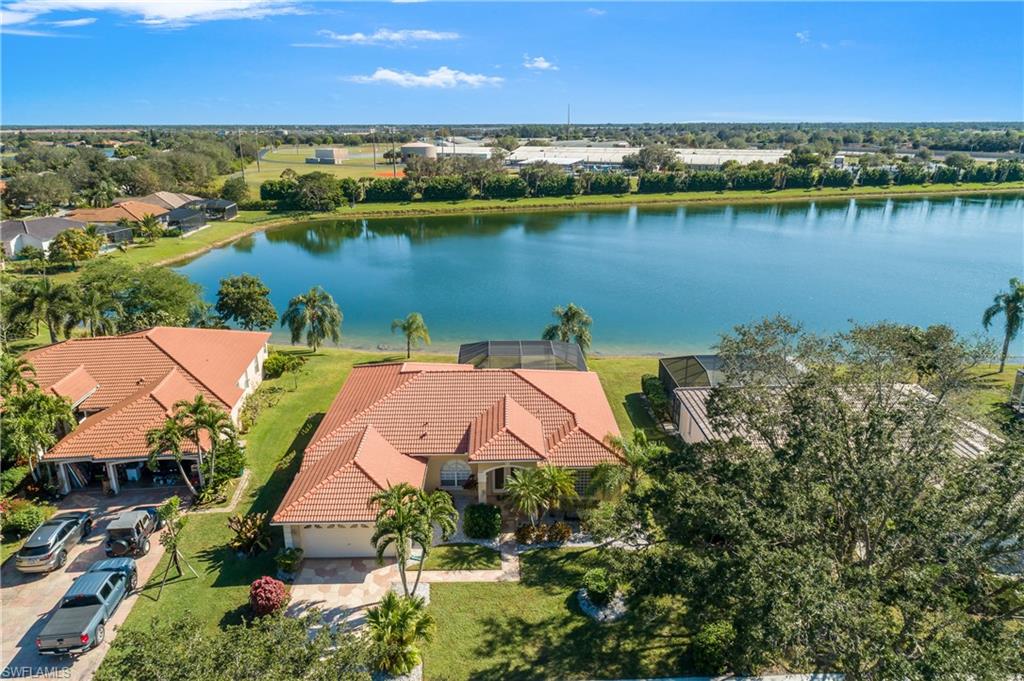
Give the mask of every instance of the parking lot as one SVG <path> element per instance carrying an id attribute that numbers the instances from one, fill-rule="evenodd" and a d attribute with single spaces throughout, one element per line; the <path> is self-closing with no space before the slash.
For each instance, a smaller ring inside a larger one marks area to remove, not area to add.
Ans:
<path id="1" fill-rule="evenodd" d="M 39 655 L 36 651 L 35 640 L 58 601 L 73 583 L 92 563 L 105 557 L 103 548 L 106 524 L 119 513 L 139 506 L 159 504 L 175 491 L 166 489 L 125 491 L 117 497 L 108 498 L 98 494 L 74 493 L 58 504 L 59 512 L 90 509 L 95 514 L 94 528 L 90 536 L 71 549 L 66 567 L 48 574 L 23 574 L 17 571 L 13 557 L 4 564 L 0 573 L 0 655 L 3 666 L 0 678 L 31 678 L 90 679 L 102 661 L 118 628 L 128 615 L 139 595 L 134 593 L 127 597 L 107 624 L 107 639 L 98 647 L 77 658 L 57 658 Z M 150 554 L 137 560 L 139 588 L 145 585 L 164 552 L 156 535 L 152 535 Z"/>

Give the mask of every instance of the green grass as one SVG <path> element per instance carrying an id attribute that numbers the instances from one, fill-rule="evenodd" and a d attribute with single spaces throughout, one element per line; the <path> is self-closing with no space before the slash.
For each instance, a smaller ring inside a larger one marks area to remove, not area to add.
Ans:
<path id="1" fill-rule="evenodd" d="M 258 165 L 254 162 L 245 167 L 245 180 L 256 198 L 261 183 L 268 179 L 278 179 L 283 171 L 289 168 L 300 174 L 316 171 L 324 172 L 339 177 L 360 178 L 386 174 L 390 176 L 391 168 L 382 158 L 386 148 L 379 144 L 377 148 L 377 169 L 373 167 L 372 145 L 342 147 L 348 150 L 350 157 L 339 165 L 306 164 L 305 159 L 312 156 L 315 149 L 341 145 L 282 145 L 275 149 L 267 152 Z"/>
<path id="2" fill-rule="evenodd" d="M 431 549 L 423 566 L 423 571 L 438 570 L 478 570 L 501 569 L 500 553 L 488 547 L 475 544 L 462 543 L 438 546 Z M 418 568 L 417 563 L 410 563 L 410 570 Z"/>
<path id="3" fill-rule="evenodd" d="M 424 646 L 424 677 L 432 681 L 531 679 L 641 678 L 682 674 L 691 667 L 686 656 L 687 633 L 675 619 L 685 612 L 685 604 L 675 603 L 657 616 L 632 610 L 623 620 L 609 624 L 597 624 L 581 613 L 574 597 L 584 571 L 603 562 L 600 551 L 544 549 L 525 553 L 521 559 L 521 583 L 432 583 L 430 610 L 439 624 L 433 642 Z"/>
<path id="4" fill-rule="evenodd" d="M 1015 418 L 1008 405 L 1009 395 L 1018 369 L 1024 368 L 1024 365 L 1007 365 L 1000 374 L 997 363 L 992 365 L 983 365 L 976 370 L 979 382 L 979 390 L 970 396 L 967 405 L 968 413 L 973 418 L 997 431 L 1007 426 Z"/>

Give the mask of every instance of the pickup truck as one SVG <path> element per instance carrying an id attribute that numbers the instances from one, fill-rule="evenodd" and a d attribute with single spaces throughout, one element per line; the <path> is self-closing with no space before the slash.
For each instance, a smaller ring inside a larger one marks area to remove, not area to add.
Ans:
<path id="1" fill-rule="evenodd" d="M 100 561 L 78 578 L 61 600 L 57 609 L 53 612 L 36 640 L 36 646 L 39 653 L 45 655 L 73 655 L 83 653 L 101 644 L 105 637 L 105 625 L 129 592 L 136 579 L 134 561 L 126 558 L 117 560 L 127 562 L 114 565 L 114 561 Z"/>

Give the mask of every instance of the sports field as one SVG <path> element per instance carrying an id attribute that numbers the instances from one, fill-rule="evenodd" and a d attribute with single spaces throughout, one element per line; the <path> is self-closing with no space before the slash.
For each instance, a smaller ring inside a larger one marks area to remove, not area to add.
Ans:
<path id="1" fill-rule="evenodd" d="M 341 165 L 311 164 L 305 163 L 305 159 L 312 156 L 317 147 L 308 145 L 283 145 L 275 149 L 265 152 L 259 163 L 252 163 L 247 166 L 245 172 L 246 183 L 254 190 L 254 198 L 261 183 L 268 179 L 277 179 L 285 169 L 289 168 L 300 174 L 316 171 L 326 172 L 339 177 L 353 177 L 392 176 L 392 168 L 382 157 L 389 147 L 378 145 L 376 151 L 376 167 L 374 167 L 374 157 L 372 145 L 341 147 L 348 150 L 348 158 Z M 400 176 L 403 168 L 399 165 L 397 171 Z"/>

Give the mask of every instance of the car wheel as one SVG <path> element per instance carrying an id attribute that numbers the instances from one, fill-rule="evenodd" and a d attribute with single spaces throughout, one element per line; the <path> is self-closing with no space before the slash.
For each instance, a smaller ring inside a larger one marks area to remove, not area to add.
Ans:
<path id="1" fill-rule="evenodd" d="M 93 524 L 92 521 L 87 521 L 83 526 L 81 534 L 83 538 L 88 537 L 91 532 L 93 528 Z"/>
<path id="2" fill-rule="evenodd" d="M 56 568 L 58 569 L 62 568 L 66 565 L 68 557 L 66 550 L 61 550 L 58 555 L 57 559 Z"/>
<path id="3" fill-rule="evenodd" d="M 146 556 L 150 550 L 150 541 L 147 537 L 144 541 L 141 547 L 140 556 Z"/>
<path id="4" fill-rule="evenodd" d="M 95 641 L 92 648 L 98 647 L 104 641 L 105 635 L 105 631 L 104 623 L 97 624 L 95 639 Z"/>
<path id="5" fill-rule="evenodd" d="M 130 592 L 134 591 L 137 587 L 138 579 L 137 573 L 131 573 L 128 584 L 128 591 Z"/>

